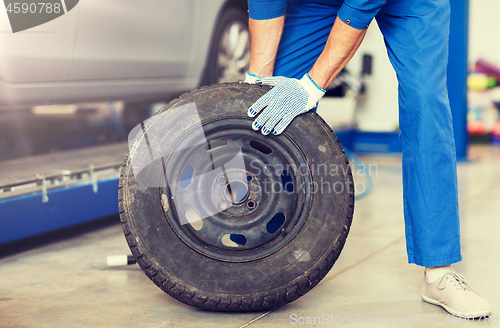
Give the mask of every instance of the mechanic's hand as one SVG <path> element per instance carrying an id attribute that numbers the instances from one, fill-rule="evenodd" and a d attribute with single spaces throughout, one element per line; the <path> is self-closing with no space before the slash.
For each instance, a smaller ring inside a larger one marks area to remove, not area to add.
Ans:
<path id="1" fill-rule="evenodd" d="M 252 124 L 253 130 L 258 130 L 262 127 L 261 133 L 266 135 L 273 131 L 273 134 L 277 135 L 283 132 L 284 130 L 297 115 L 304 113 L 314 108 L 326 91 L 315 84 L 307 73 L 300 80 L 292 78 L 280 77 L 282 76 L 257 78 L 257 82 L 266 85 L 273 85 L 273 89 L 268 92 L 255 102 L 249 109 L 248 114 L 251 117 L 255 117 L 263 108 L 264 110 Z"/>
<path id="2" fill-rule="evenodd" d="M 255 84 L 260 77 L 254 74 L 250 73 L 247 70 L 246 75 L 246 77 L 243 83 L 254 84 Z"/>

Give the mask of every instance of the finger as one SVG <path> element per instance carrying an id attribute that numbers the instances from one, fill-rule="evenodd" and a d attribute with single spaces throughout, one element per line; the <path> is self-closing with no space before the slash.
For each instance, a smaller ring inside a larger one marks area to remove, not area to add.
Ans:
<path id="1" fill-rule="evenodd" d="M 294 115 L 287 115 L 283 117 L 278 124 L 274 127 L 273 132 L 274 135 L 278 135 L 282 133 L 288 126 L 295 117 Z"/>
<path id="2" fill-rule="evenodd" d="M 254 122 L 252 126 L 254 130 L 258 130 L 259 129 L 266 124 L 268 120 L 273 118 L 274 116 L 278 114 L 279 110 L 279 99 L 274 99 L 273 101 L 269 103 L 267 107 L 259 116 Z M 262 133 L 266 135 L 270 133 L 272 129 L 266 128 L 267 129 L 262 131 Z"/>
<path id="3" fill-rule="evenodd" d="M 274 127 L 273 134 L 277 135 L 281 134 L 296 116 L 301 114 L 305 112 L 300 110 L 300 104 L 294 103 L 290 103 L 289 101 L 289 107 L 286 111 L 279 123 Z"/>
<path id="4" fill-rule="evenodd" d="M 253 117 L 257 115 L 271 100 L 274 94 L 270 92 L 274 91 L 272 90 L 262 96 L 249 108 L 248 113 L 247 113 L 249 117 Z"/>
<path id="5" fill-rule="evenodd" d="M 273 107 L 271 108 L 272 112 L 271 116 L 267 119 L 261 131 L 265 135 L 269 134 L 273 129 L 276 124 L 281 120 L 287 111 L 289 106 L 290 106 L 284 99 L 280 99 L 280 101 L 277 101 L 273 103 Z"/>
<path id="6" fill-rule="evenodd" d="M 270 133 L 281 120 L 288 115 L 287 113 L 294 110 L 293 108 L 293 104 L 289 101 L 285 101 L 285 99 L 284 99 L 276 106 L 277 108 L 274 112 L 274 114 L 266 123 L 262 129 L 262 133 L 266 135 Z"/>

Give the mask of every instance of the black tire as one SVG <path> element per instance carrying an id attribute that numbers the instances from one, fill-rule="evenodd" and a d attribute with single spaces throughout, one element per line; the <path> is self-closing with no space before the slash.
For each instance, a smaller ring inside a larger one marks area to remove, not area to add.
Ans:
<path id="1" fill-rule="evenodd" d="M 144 188 L 136 182 L 132 170 L 130 152 L 126 158 L 120 174 L 119 199 L 120 216 L 127 242 L 140 267 L 153 282 L 165 292 L 183 303 L 206 310 L 223 311 L 261 311 L 274 309 L 297 299 L 316 286 L 329 271 L 339 256 L 349 231 L 354 209 L 354 193 L 351 173 L 348 160 L 339 141 L 331 129 L 316 113 L 311 111 L 296 118 L 281 136 L 263 136 L 257 131 L 251 129 L 252 119 L 247 116 L 247 108 L 270 88 L 266 86 L 232 83 L 209 86 L 187 93 L 172 101 L 158 112 L 171 111 L 175 115 L 183 115 L 175 107 L 195 102 L 208 140 L 212 140 L 210 126 L 216 126 L 214 134 L 224 132 L 229 140 L 232 134 L 241 133 L 257 140 L 267 140 L 276 157 L 288 151 L 306 164 L 306 169 L 292 176 L 292 183 L 307 182 L 311 188 L 297 188 L 287 194 L 269 197 L 294 197 L 291 211 L 300 209 L 297 219 L 287 218 L 281 229 L 264 244 L 256 248 L 223 250 L 201 242 L 202 248 L 197 248 L 198 239 L 188 236 L 190 225 L 179 230 L 177 224 L 178 218 L 172 198 L 162 198 L 158 188 Z M 265 219 L 273 214 L 272 199 L 263 194 L 261 198 L 269 200 L 258 205 L 256 210 L 247 215 Z M 314 181 L 317 187 L 328 185 L 345 188 L 330 191 L 314 189 Z M 265 177 L 253 172 L 258 181 L 264 181 Z M 190 134 L 184 131 L 180 139 Z M 324 163 L 330 171 L 322 170 Z"/>
<path id="2" fill-rule="evenodd" d="M 212 39 L 212 44 L 210 49 L 205 72 L 205 77 L 203 83 L 205 85 L 209 85 L 224 82 L 236 82 L 244 80 L 245 76 L 244 75 L 248 69 L 248 65 L 240 69 L 238 76 L 228 75 L 221 71 L 222 67 L 218 61 L 218 57 L 221 51 L 221 44 L 225 31 L 236 23 L 239 26 L 249 35 L 248 22 L 248 14 L 242 9 L 234 7 L 226 7 L 219 17 Z M 248 39 L 248 43 L 245 52 L 249 64 L 250 43 Z"/>

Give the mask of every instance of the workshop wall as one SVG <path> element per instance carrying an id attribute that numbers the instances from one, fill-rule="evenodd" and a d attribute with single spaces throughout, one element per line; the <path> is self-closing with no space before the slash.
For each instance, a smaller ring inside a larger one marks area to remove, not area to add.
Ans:
<path id="1" fill-rule="evenodd" d="M 498 15 L 500 12 L 500 1 L 496 0 L 470 0 L 469 21 L 469 63 L 472 64 L 476 62 L 480 57 L 491 62 L 500 67 L 500 38 L 498 35 L 499 22 Z"/>
<path id="2" fill-rule="evenodd" d="M 358 107 L 354 119 L 360 129 L 368 131 L 394 131 L 398 126 L 397 91 L 397 83 L 396 76 L 388 59 L 382 35 L 375 21 L 374 21 L 369 28 L 364 42 L 347 67 L 350 71 L 356 75 L 361 71 L 363 54 L 371 54 L 373 58 L 373 75 L 367 79 L 368 92 L 366 102 Z M 500 39 L 497 35 L 498 23 L 498 13 L 500 13 L 500 0 L 470 0 L 469 19 L 469 63 L 473 65 L 480 57 L 500 66 Z"/>

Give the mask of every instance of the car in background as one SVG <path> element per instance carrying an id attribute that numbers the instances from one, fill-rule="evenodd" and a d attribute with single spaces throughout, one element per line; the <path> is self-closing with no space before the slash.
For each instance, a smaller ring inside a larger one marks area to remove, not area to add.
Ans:
<path id="1" fill-rule="evenodd" d="M 86 0 L 78 2 L 74 9 L 51 21 L 24 31 L 12 33 L 5 7 L 0 6 L 0 107 L 22 107 L 39 105 L 121 100 L 145 103 L 157 99 L 165 100 L 203 85 L 242 80 L 249 64 L 250 43 L 246 0 L 149 0 L 145 1 L 129 0 Z"/>

